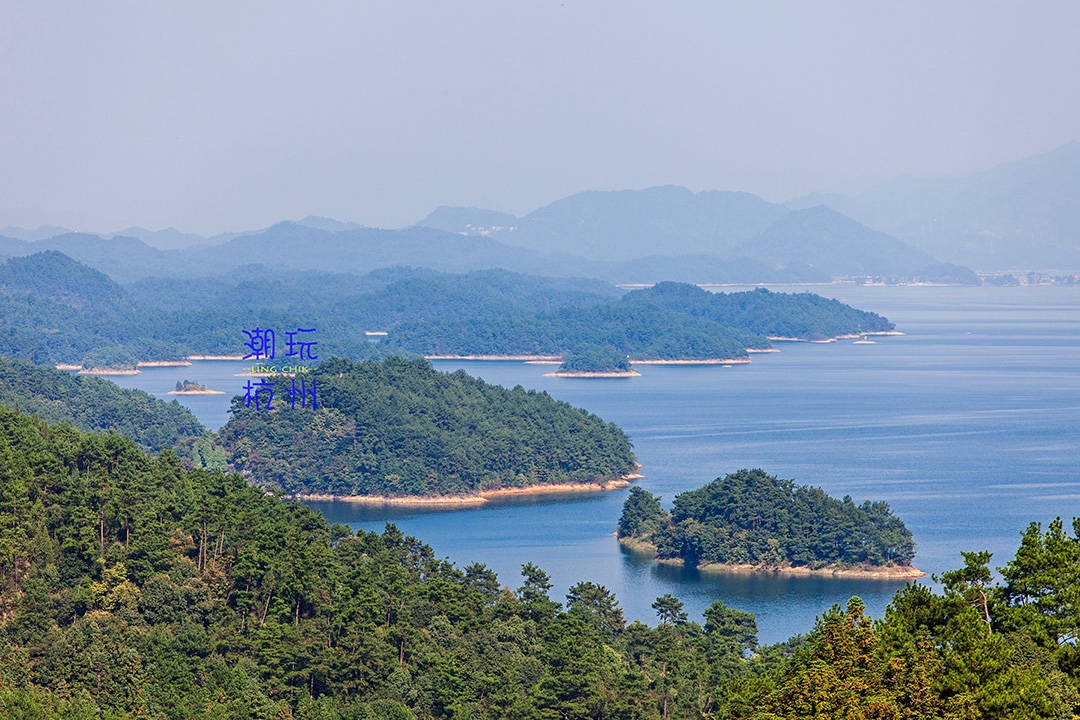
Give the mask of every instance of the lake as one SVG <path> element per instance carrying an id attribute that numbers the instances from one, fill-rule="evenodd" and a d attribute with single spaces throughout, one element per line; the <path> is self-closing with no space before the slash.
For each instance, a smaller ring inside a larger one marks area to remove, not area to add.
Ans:
<path id="1" fill-rule="evenodd" d="M 957 288 L 830 285 L 807 289 L 889 317 L 904 334 L 857 345 L 849 340 L 827 344 L 779 343 L 780 353 L 753 356 L 752 364 L 731 366 L 640 366 L 641 377 L 624 379 L 572 379 L 543 377 L 552 367 L 514 362 L 435 362 L 439 370 L 463 369 L 492 383 L 539 389 L 616 423 L 630 434 L 645 477 L 637 483 L 670 503 L 676 494 L 743 467 L 756 468 L 856 500 L 885 500 L 912 531 L 919 546 L 914 565 L 935 574 L 961 565 L 960 550 L 991 550 L 997 567 L 1009 560 L 1027 523 L 1080 513 L 1080 287 Z M 448 511 L 378 510 L 341 503 L 309 503 L 332 520 L 375 531 L 392 521 L 460 566 L 480 561 L 497 571 L 504 585 L 519 586 L 521 564 L 534 561 L 552 576 L 554 598 L 562 601 L 568 587 L 583 579 L 600 583 L 616 593 L 627 618 L 655 622 L 651 603 L 665 592 L 679 596 L 693 620 L 715 599 L 757 614 L 761 642 L 775 642 L 810 629 L 819 613 L 858 594 L 877 618 L 901 582 L 823 578 L 703 575 L 695 571 L 658 565 L 623 551 L 612 536 L 628 489 L 606 493 L 507 500 L 473 509 Z M 183 368 L 150 368 L 138 376 L 115 378 L 119 385 L 144 389 L 165 398 L 178 379 L 196 380 L 228 395 L 180 397 L 211 429 L 225 423 L 229 399 L 246 381 L 233 375 L 252 363 L 205 361 Z"/>

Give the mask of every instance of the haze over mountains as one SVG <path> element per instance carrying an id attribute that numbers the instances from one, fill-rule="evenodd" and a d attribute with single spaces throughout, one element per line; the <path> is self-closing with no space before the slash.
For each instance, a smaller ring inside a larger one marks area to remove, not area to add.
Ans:
<path id="1" fill-rule="evenodd" d="M 1032 270 L 1080 271 L 1080 142 L 1072 142 L 1053 151 L 991 168 L 986 171 L 954 179 L 902 177 L 854 196 L 814 194 L 787 203 L 792 210 L 825 204 L 869 226 L 891 234 L 940 259 L 987 271 Z"/>
<path id="2" fill-rule="evenodd" d="M 59 227 L 0 230 L 0 256 L 18 256 L 56 249 L 123 282 L 154 275 L 203 276 L 257 264 L 305 270 L 364 273 L 382 267 L 406 265 L 452 272 L 497 268 L 554 276 L 589 276 L 625 283 L 677 280 L 693 282 L 819 282 L 842 276 L 972 283 L 976 278 L 967 267 L 982 271 L 1049 270 L 1080 272 L 1080 143 L 1071 143 L 1055 151 L 958 179 L 900 178 L 854 197 L 814 194 L 780 205 L 748 193 L 717 191 L 694 192 L 675 186 L 616 191 L 584 191 L 556 201 L 519 218 L 503 212 L 477 208 L 440 207 L 413 226 L 401 229 L 382 229 L 313 216 L 255 231 L 224 233 L 207 239 L 170 228 L 154 232 L 137 227 L 104 235 L 71 232 Z"/>

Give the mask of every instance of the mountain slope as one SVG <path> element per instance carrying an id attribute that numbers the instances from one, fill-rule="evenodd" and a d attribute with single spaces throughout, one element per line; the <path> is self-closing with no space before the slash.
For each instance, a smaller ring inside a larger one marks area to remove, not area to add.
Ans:
<path id="1" fill-rule="evenodd" d="M 886 233 L 875 231 L 824 205 L 791 213 L 739 248 L 739 253 L 756 260 L 807 265 L 822 270 L 830 275 L 871 275 L 912 274 L 936 262 L 931 256 Z"/>
<path id="2" fill-rule="evenodd" d="M 889 233 L 945 261 L 968 265 L 978 269 L 999 271 L 1021 269 L 1080 271 L 1080 142 L 1074 142 L 1043 154 L 997 166 L 989 170 L 954 179 L 902 177 L 852 198 L 822 196 L 797 200 L 788 206 L 799 207 L 817 200 L 870 226 Z"/>
<path id="3" fill-rule="evenodd" d="M 580 254 L 595 260 L 627 260 L 650 255 L 674 256 L 692 254 L 725 255 L 740 242 L 752 237 L 786 214 L 785 209 L 748 193 L 711 191 L 694 193 L 684 187 L 662 186 L 643 190 L 587 191 L 558 200 L 519 219 L 515 232 L 497 234 L 499 239 L 534 249 Z"/>

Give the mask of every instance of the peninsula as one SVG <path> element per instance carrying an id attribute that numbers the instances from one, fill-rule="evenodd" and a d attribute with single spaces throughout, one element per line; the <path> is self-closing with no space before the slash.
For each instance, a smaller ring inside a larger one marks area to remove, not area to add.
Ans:
<path id="1" fill-rule="evenodd" d="M 890 579 L 914 578 L 926 575 L 910 565 L 916 549 L 910 532 L 884 502 L 865 502 L 857 506 L 849 496 L 837 501 L 817 487 L 801 486 L 754 469 L 734 472 L 701 488 L 677 495 L 670 513 L 662 508 L 659 498 L 638 487 L 632 488 L 616 530 L 620 543 L 632 551 L 648 553 L 660 562 L 693 565 L 704 571 L 739 572 L 768 572 Z"/>

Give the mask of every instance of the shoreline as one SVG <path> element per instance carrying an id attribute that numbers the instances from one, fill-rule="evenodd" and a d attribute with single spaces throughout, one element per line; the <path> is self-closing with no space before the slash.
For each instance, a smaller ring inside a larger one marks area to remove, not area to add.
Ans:
<path id="1" fill-rule="evenodd" d="M 805 342 L 821 344 L 835 342 L 839 340 L 863 338 L 865 336 L 904 336 L 905 333 L 895 330 L 888 331 L 872 331 L 857 333 L 850 333 L 821 339 L 811 340 L 805 338 L 782 336 L 766 336 L 769 341 L 791 342 Z"/>
<path id="2" fill-rule="evenodd" d="M 79 370 L 77 374 L 84 375 L 107 376 L 129 376 L 141 374 L 138 369 L 91 368 L 90 368 Z"/>
<path id="3" fill-rule="evenodd" d="M 510 488 L 482 491 L 475 495 L 420 496 L 406 497 L 375 495 L 354 495 L 348 496 L 314 493 L 304 493 L 283 496 L 289 499 L 354 503 L 369 506 L 424 507 L 464 507 L 481 505 L 498 498 L 525 495 L 558 494 L 584 492 L 601 492 L 619 489 L 630 485 L 632 480 L 645 477 L 637 473 L 630 474 L 601 484 L 595 483 L 567 483 Z"/>
<path id="4" fill-rule="evenodd" d="M 209 395 L 226 394 L 226 392 L 209 389 L 205 389 L 203 390 L 176 390 L 170 391 L 166 394 L 173 395 Z"/>
<path id="5" fill-rule="evenodd" d="M 641 373 L 631 370 L 626 371 L 558 371 L 545 373 L 543 377 L 576 378 L 625 378 L 640 377 Z"/>
<path id="6" fill-rule="evenodd" d="M 725 563 L 712 563 L 696 566 L 699 572 L 713 574 L 755 575 L 768 574 L 795 576 L 811 576 L 851 578 L 881 580 L 909 580 L 928 576 L 926 573 L 912 566 L 890 565 L 886 566 L 858 565 L 851 566 L 833 565 L 812 569 L 806 566 L 790 566 L 768 567 L 756 565 Z M 656 558 L 656 545 L 647 541 L 632 537 L 619 538 L 617 542 L 631 552 L 650 555 L 654 562 L 683 568 L 686 564 L 682 558 Z"/>
<path id="7" fill-rule="evenodd" d="M 187 360 L 175 360 L 171 361 L 140 361 L 135 365 L 138 367 L 181 367 L 190 366 L 191 362 Z"/>
<path id="8" fill-rule="evenodd" d="M 654 365 L 709 365 L 720 364 L 724 365 L 735 364 L 747 364 L 751 363 L 750 358 L 738 358 L 730 359 L 714 358 L 706 358 L 702 359 L 660 359 L 646 360 L 630 359 L 631 364 Z"/>
<path id="9" fill-rule="evenodd" d="M 244 360 L 244 356 L 236 355 L 190 355 L 185 358 L 186 361 L 215 360 Z"/>
<path id="10" fill-rule="evenodd" d="M 558 361 L 561 365 L 562 357 L 559 355 L 498 355 L 476 354 L 474 355 L 426 355 L 422 357 L 427 360 L 464 360 L 487 361 L 518 361 L 533 362 L 544 361 L 549 362 Z"/>

